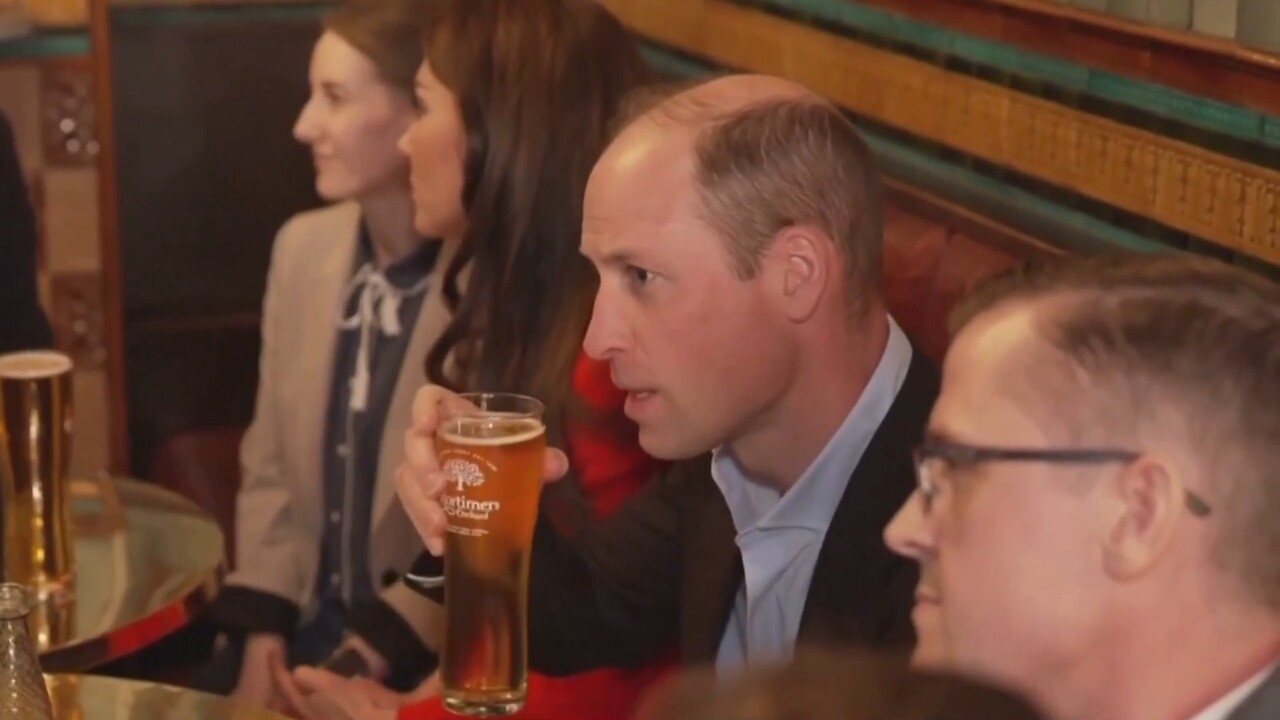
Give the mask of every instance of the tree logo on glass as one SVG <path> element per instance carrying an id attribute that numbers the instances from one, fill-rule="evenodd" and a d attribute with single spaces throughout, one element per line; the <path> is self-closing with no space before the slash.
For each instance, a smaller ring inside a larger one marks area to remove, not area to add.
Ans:
<path id="1" fill-rule="evenodd" d="M 458 493 L 464 492 L 467 487 L 475 487 L 484 483 L 485 479 L 484 473 L 476 463 L 462 459 L 452 458 L 444 462 L 442 469 L 446 475 L 449 483 L 455 485 Z"/>

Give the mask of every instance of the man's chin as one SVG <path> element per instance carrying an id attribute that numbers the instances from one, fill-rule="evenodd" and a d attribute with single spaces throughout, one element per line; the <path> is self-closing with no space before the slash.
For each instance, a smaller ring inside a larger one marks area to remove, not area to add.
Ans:
<path id="1" fill-rule="evenodd" d="M 665 428 L 660 432 L 650 424 L 640 425 L 638 436 L 638 443 L 647 454 L 656 459 L 670 461 L 679 461 L 696 457 L 708 451 L 691 446 L 688 442 L 682 442 L 679 438 L 680 434 L 669 432 Z"/>
<path id="2" fill-rule="evenodd" d="M 935 641 L 918 641 L 910 659 L 910 664 L 913 669 L 924 671 L 943 671 L 954 669 L 954 663 L 945 650 L 943 643 Z"/>

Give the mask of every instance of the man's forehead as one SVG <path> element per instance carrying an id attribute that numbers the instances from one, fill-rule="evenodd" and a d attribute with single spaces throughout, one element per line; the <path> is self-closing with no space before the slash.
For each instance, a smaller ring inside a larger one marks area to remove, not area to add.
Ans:
<path id="1" fill-rule="evenodd" d="M 640 122 L 647 127 L 631 128 L 613 143 L 592 172 L 586 191 L 584 210 L 584 229 L 588 232 L 603 224 L 664 222 L 676 215 L 690 211 L 694 206 L 695 152 L 693 134 L 676 129 L 659 127 L 645 121 Z"/>
<path id="2" fill-rule="evenodd" d="M 1058 395 L 1047 391 L 1059 384 L 1062 359 L 1042 338 L 1037 329 L 1038 318 L 1034 306 L 1017 306 L 993 311 L 975 318 L 958 333 L 948 351 L 943 368 L 943 384 L 932 421 L 941 432 L 965 441 L 992 444 L 1016 444 L 1033 441 L 1043 435 L 1040 429 L 1044 399 Z"/>

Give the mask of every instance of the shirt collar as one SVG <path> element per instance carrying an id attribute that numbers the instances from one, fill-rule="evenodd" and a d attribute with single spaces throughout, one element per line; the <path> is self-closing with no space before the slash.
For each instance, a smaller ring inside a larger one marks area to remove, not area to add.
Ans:
<path id="1" fill-rule="evenodd" d="M 894 319 L 889 316 L 889 336 L 880 360 L 861 396 L 827 444 L 788 492 L 782 496 L 773 488 L 753 480 L 745 473 L 728 447 L 717 448 L 713 453 L 712 476 L 725 498 L 739 534 L 753 530 L 802 528 L 824 535 L 849 480 L 878 428 L 889 411 L 905 379 L 913 352 L 909 341 Z"/>
<path id="2" fill-rule="evenodd" d="M 439 256 L 442 244 L 439 240 L 424 238 L 421 244 L 411 252 L 380 271 L 390 284 L 399 289 L 406 289 L 416 284 L 433 270 Z M 359 268 L 374 261 L 373 247 L 367 225 L 362 219 L 359 228 L 354 268 Z"/>
<path id="3" fill-rule="evenodd" d="M 1249 698 L 1270 676 L 1274 672 L 1280 671 L 1280 662 L 1276 662 L 1266 667 L 1232 690 L 1190 720 L 1227 720 L 1232 712 Z"/>

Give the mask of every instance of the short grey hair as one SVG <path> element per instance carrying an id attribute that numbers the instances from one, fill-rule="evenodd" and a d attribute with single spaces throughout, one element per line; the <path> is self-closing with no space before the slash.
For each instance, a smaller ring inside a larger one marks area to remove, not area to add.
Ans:
<path id="1" fill-rule="evenodd" d="M 704 220 L 725 238 L 738 275 L 746 279 L 755 276 L 761 259 L 779 232 L 791 226 L 810 225 L 825 233 L 839 249 L 849 287 L 849 306 L 859 315 L 879 303 L 883 293 L 883 203 L 881 181 L 871 151 L 847 117 L 835 106 L 816 96 L 765 101 L 716 116 L 701 129 L 696 145 L 697 158 L 696 181 Z"/>
<path id="2" fill-rule="evenodd" d="M 1280 610 L 1280 468 L 1280 286 L 1240 269 L 1210 259 L 1178 253 L 1105 255 L 1022 267 L 979 286 L 958 305 L 951 321 L 955 330 L 993 309 L 1019 302 L 1045 303 L 1037 318 L 1037 331 L 1067 364 L 1067 372 L 1047 370 L 1072 384 L 1074 412 L 1059 407 L 1069 423 L 1074 413 L 1077 431 L 1112 434 L 1155 428 L 1158 433 L 1174 431 L 1211 487 L 1199 488 L 1222 521 L 1212 554 L 1221 566 L 1238 579 L 1249 596 L 1269 609 Z M 1086 421 L 1101 419 L 1104 426 L 1087 430 Z"/>

